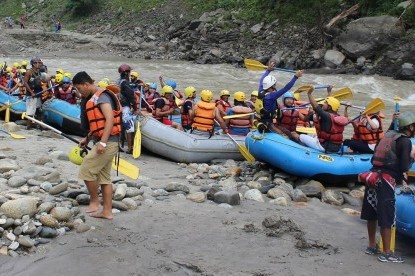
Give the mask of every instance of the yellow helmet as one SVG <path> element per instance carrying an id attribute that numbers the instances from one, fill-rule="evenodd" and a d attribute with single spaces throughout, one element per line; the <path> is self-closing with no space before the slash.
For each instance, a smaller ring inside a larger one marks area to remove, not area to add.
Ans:
<path id="1" fill-rule="evenodd" d="M 64 75 L 64 73 L 65 73 L 63 69 L 60 68 L 56 70 L 56 74 L 57 73 Z"/>
<path id="2" fill-rule="evenodd" d="M 101 88 L 106 89 L 106 88 L 110 82 L 108 78 L 105 78 L 103 79 L 98 82 L 98 86 Z"/>
<path id="3" fill-rule="evenodd" d="M 64 75 L 64 77 L 68 77 L 68 78 L 72 79 L 72 74 L 68 72 L 66 72 L 62 75 Z"/>
<path id="4" fill-rule="evenodd" d="M 220 97 L 225 96 L 230 96 L 230 92 L 227 90 L 223 90 L 221 91 L 220 92 Z"/>
<path id="5" fill-rule="evenodd" d="M 26 61 L 22 61 L 21 64 L 23 66 L 27 66 L 28 64 L 28 62 Z"/>
<path id="6" fill-rule="evenodd" d="M 327 97 L 326 99 L 325 97 L 325 101 L 329 104 L 327 105 L 331 106 L 331 109 L 336 112 L 339 108 L 340 107 L 340 103 L 339 100 L 333 97 Z"/>
<path id="7" fill-rule="evenodd" d="M 13 66 L 14 68 L 18 68 L 19 67 L 19 63 L 15 62 L 14 64 L 13 62 Z"/>
<path id="8" fill-rule="evenodd" d="M 202 100 L 203 101 L 207 102 L 211 102 L 213 99 L 213 95 L 212 91 L 208 90 L 202 90 L 200 95 Z"/>
<path id="9" fill-rule="evenodd" d="M 138 72 L 134 71 L 130 73 L 130 76 L 136 77 L 137 79 L 141 76 L 140 75 Z"/>
<path id="10" fill-rule="evenodd" d="M 61 83 L 63 81 L 64 75 L 59 73 L 58 72 L 55 76 L 56 83 Z"/>
<path id="11" fill-rule="evenodd" d="M 8 66 L 6 69 L 7 72 L 10 73 L 12 72 L 12 68 Z"/>
<path id="12" fill-rule="evenodd" d="M 85 149 L 81 149 L 78 145 L 75 145 L 69 152 L 69 160 L 73 163 L 77 165 L 81 165 L 83 161 L 83 158 L 86 156 L 87 152 Z"/>
<path id="13" fill-rule="evenodd" d="M 259 91 L 255 90 L 251 92 L 251 96 L 255 96 L 258 97 L 258 92 Z"/>
<path id="14" fill-rule="evenodd" d="M 26 69 L 22 68 L 18 70 L 21 71 L 19 72 L 23 74 L 26 73 Z"/>
<path id="15" fill-rule="evenodd" d="M 188 97 L 192 97 L 194 92 L 196 92 L 196 91 L 195 87 L 191 86 L 187 87 L 186 87 L 184 91 L 185 97 L 190 98 Z"/>
<path id="16" fill-rule="evenodd" d="M 170 86 L 167 85 L 163 86 L 163 87 L 161 91 L 162 96 L 165 96 L 166 93 L 171 93 L 169 94 L 173 93 L 173 88 Z"/>
<path id="17" fill-rule="evenodd" d="M 239 92 L 235 92 L 234 95 L 234 100 L 238 101 L 243 102 L 246 100 L 246 97 L 244 92 L 238 91 Z"/>

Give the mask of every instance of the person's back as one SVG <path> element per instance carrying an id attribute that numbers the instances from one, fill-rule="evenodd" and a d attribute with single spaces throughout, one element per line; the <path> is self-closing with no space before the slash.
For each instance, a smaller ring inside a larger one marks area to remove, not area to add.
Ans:
<path id="1" fill-rule="evenodd" d="M 242 135 L 244 136 L 248 134 L 253 124 L 253 120 L 252 109 L 248 107 L 246 103 L 245 104 L 246 97 L 244 92 L 239 91 L 234 93 L 234 106 L 230 109 L 228 111 L 226 115 L 241 115 L 246 114 L 246 116 L 236 117 L 226 120 L 226 123 L 229 128 L 229 133 L 235 135 Z"/>

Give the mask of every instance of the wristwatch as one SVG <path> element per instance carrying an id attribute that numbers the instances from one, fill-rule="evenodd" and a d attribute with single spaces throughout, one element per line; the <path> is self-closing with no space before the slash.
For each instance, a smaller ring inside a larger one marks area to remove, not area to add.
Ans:
<path id="1" fill-rule="evenodd" d="M 107 146 L 107 144 L 103 142 L 100 141 L 99 143 L 102 147 L 106 148 Z"/>

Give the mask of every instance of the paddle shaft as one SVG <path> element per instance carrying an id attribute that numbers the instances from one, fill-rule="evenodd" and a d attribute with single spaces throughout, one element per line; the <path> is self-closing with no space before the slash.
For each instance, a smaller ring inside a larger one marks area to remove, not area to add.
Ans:
<path id="1" fill-rule="evenodd" d="M 400 108 L 399 103 L 400 98 L 399 100 L 399 98 L 395 98 L 395 113 L 398 113 Z M 394 126 L 394 130 L 397 131 L 398 129 L 398 119 L 394 119 L 394 123 L 393 121 Z"/>
<path id="2" fill-rule="evenodd" d="M 364 108 L 366 107 L 357 106 L 344 103 L 340 103 L 341 105 L 354 108 L 362 110 L 366 109 Z"/>

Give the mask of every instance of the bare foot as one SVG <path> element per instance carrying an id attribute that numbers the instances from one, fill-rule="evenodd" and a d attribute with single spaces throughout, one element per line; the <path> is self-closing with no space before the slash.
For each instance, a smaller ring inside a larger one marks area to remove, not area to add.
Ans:
<path id="1" fill-rule="evenodd" d="M 100 218 L 109 219 L 109 220 L 113 219 L 113 217 L 111 213 L 109 214 L 103 213 L 105 212 L 101 212 L 99 213 L 91 213 L 90 215 L 91 217 Z"/>
<path id="2" fill-rule="evenodd" d="M 101 207 L 101 205 L 99 204 L 97 205 L 92 205 L 88 206 L 88 208 L 86 209 L 85 213 L 94 213 L 98 211 Z"/>

